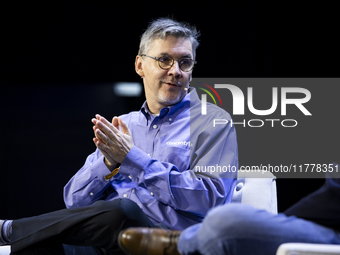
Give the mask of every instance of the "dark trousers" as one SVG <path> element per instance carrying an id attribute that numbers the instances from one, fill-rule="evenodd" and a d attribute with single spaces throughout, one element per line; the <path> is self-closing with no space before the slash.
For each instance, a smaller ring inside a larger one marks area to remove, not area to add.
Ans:
<path id="1" fill-rule="evenodd" d="M 305 197 L 289 208 L 284 212 L 288 216 L 296 216 L 303 219 L 331 228 L 340 232 L 340 172 L 335 171 L 326 175 L 326 180 L 323 186 L 314 192 Z"/>
<path id="2" fill-rule="evenodd" d="M 118 199 L 111 201 L 99 201 L 87 207 L 65 209 L 33 217 L 25 218 L 13 221 L 12 230 L 12 237 L 11 248 L 12 254 L 92 254 L 124 254 L 119 248 L 117 242 L 118 235 L 121 230 L 130 227 L 156 227 L 138 206 L 137 204 L 130 200 L 126 199 Z"/>

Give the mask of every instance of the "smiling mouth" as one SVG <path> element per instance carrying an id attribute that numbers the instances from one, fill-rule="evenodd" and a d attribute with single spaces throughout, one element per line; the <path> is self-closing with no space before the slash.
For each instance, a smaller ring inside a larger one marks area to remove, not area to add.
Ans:
<path id="1" fill-rule="evenodd" d="M 181 82 L 163 82 L 169 86 L 176 87 L 180 87 L 181 86 Z"/>
<path id="2" fill-rule="evenodd" d="M 171 83 L 166 83 L 167 85 L 175 87 L 179 86 L 179 85 Z"/>

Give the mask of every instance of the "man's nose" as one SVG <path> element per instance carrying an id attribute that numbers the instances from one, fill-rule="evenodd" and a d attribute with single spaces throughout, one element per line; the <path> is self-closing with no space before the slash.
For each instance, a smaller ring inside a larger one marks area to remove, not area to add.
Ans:
<path id="1" fill-rule="evenodd" d="M 176 76 L 174 77 L 178 78 L 182 76 L 182 71 L 179 66 L 179 62 L 176 60 L 175 59 L 174 63 L 170 69 L 169 68 L 168 74 L 171 75 Z"/>

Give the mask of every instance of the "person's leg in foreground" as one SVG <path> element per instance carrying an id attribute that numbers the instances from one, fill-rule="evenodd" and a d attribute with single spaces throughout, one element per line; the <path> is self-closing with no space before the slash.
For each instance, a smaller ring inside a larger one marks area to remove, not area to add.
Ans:
<path id="1" fill-rule="evenodd" d="M 118 254 L 124 254 L 119 248 L 117 244 L 118 235 L 121 230 L 127 227 L 137 227 L 141 226 L 148 227 L 156 227 L 135 203 L 127 199 L 119 199 L 111 201 L 99 201 L 88 207 L 65 209 L 37 216 L 12 221 L 12 234 L 9 236 L 1 235 L 2 239 L 7 240 L 11 247 L 12 254 L 87 254 Z M 86 246 L 81 248 L 78 246 Z"/>
<path id="2" fill-rule="evenodd" d="M 233 203 L 218 207 L 210 211 L 202 223 L 191 226 L 182 232 L 178 240 L 178 244 L 170 241 L 171 236 L 176 235 L 170 231 L 146 229 L 142 228 L 138 229 L 129 229 L 121 233 L 119 244 L 123 247 L 131 254 L 135 255 L 140 254 L 166 254 L 171 255 L 180 253 L 181 254 L 202 254 L 206 255 L 215 254 L 230 254 L 234 255 L 239 254 L 275 254 L 280 244 L 288 242 L 300 242 L 317 243 L 340 244 L 340 233 L 332 229 L 292 216 L 288 217 L 283 214 L 274 215 L 264 210 L 261 210 L 245 205 Z M 136 238 L 136 231 L 143 234 Z M 178 251 L 174 250 L 177 244 Z"/>
<path id="3" fill-rule="evenodd" d="M 288 217 L 283 214 L 274 215 L 263 210 L 259 210 L 252 207 L 240 204 L 231 204 L 219 207 L 210 212 L 206 218 L 200 226 L 194 226 L 185 230 L 181 235 L 179 239 L 178 248 L 181 254 L 206 254 L 275 254 L 278 247 L 283 243 L 290 242 L 319 243 L 340 244 L 340 233 L 332 229 L 292 216 Z"/>
<path id="4" fill-rule="evenodd" d="M 325 183 L 320 189 L 306 197 L 296 204 L 284 214 L 283 213 L 276 215 L 247 205 L 232 203 L 217 207 L 211 210 L 201 224 L 197 224 L 190 227 L 183 231 L 177 239 L 178 243 L 170 241 L 171 232 L 166 232 L 162 230 L 129 229 L 120 233 L 119 245 L 128 249 L 132 244 L 136 247 L 141 247 L 129 253 L 134 255 L 141 254 L 146 254 L 135 252 L 147 250 L 151 252 L 170 255 L 179 253 L 171 253 L 167 251 L 174 251 L 169 246 L 177 247 L 180 254 L 202 254 L 206 255 L 213 254 L 275 254 L 277 249 L 282 243 L 293 242 L 331 244 L 340 244 L 340 202 L 340 178 L 327 178 Z M 140 232 L 144 232 L 149 242 L 139 242 L 146 238 L 141 236 Z M 136 233 L 139 233 L 139 239 L 134 238 Z"/>

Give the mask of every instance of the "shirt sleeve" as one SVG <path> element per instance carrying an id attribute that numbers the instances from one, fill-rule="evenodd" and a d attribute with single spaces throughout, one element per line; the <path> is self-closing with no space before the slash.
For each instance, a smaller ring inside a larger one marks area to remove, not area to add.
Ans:
<path id="1" fill-rule="evenodd" d="M 89 205 L 98 200 L 103 199 L 110 193 L 114 192 L 114 190 L 108 190 L 113 188 L 112 187 L 109 182 L 103 177 L 110 173 L 110 170 L 106 166 L 104 162 L 104 157 L 97 148 L 95 152 L 88 156 L 85 163 L 81 169 L 71 178 L 64 188 L 64 201 L 67 208 L 76 207 L 80 207 L 84 206 Z"/>
<path id="2" fill-rule="evenodd" d="M 204 121 L 204 123 L 209 123 L 212 125 L 205 125 L 190 134 L 194 139 L 192 145 L 189 169 L 179 169 L 177 166 L 167 162 L 162 162 L 152 158 L 137 147 L 133 147 L 122 162 L 120 169 L 120 174 L 128 176 L 139 186 L 144 188 L 160 202 L 170 206 L 177 210 L 191 213 L 201 217 L 204 217 L 208 210 L 213 207 L 231 201 L 231 199 L 236 182 L 238 165 L 238 157 L 236 135 L 235 128 L 230 125 L 220 125 L 213 127 L 211 122 Z M 210 166 L 214 166 L 207 172 L 205 169 Z M 233 170 L 227 172 L 228 168 Z"/>

